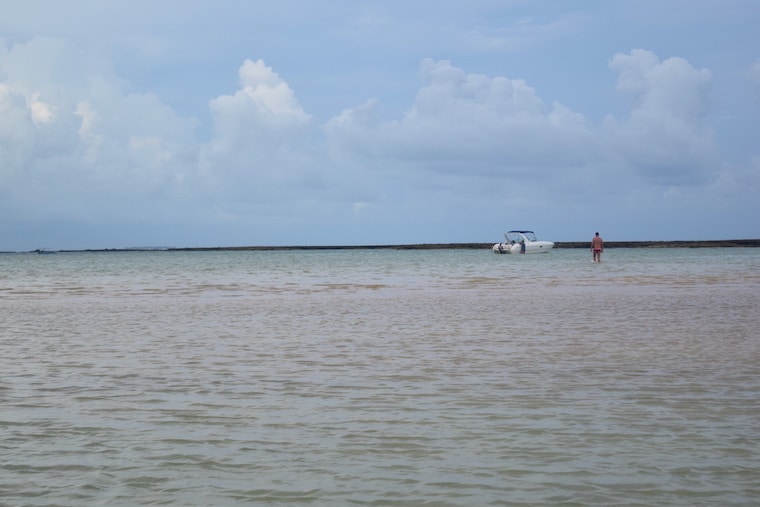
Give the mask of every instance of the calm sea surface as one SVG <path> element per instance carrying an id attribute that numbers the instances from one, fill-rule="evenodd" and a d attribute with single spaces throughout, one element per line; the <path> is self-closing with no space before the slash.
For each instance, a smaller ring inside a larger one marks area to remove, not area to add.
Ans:
<path id="1" fill-rule="evenodd" d="M 607 249 L 602 265 L 593 264 L 587 250 L 558 250 L 535 256 L 496 256 L 489 251 L 447 250 L 420 251 L 362 250 L 249 252 L 164 252 L 24 254 L 0 254 L 0 506 L 180 505 L 449 506 L 525 505 L 634 506 L 755 506 L 760 504 L 760 248 L 719 249 Z"/>

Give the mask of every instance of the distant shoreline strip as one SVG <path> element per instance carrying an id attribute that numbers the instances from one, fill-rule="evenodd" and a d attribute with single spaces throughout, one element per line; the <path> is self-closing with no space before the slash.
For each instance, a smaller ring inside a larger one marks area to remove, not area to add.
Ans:
<path id="1" fill-rule="evenodd" d="M 341 250 L 430 250 L 453 249 L 475 250 L 490 249 L 494 243 L 421 243 L 419 244 L 380 245 L 321 245 L 265 246 L 178 247 L 139 247 L 104 249 L 62 250 L 56 250 L 60 252 L 129 252 L 152 251 L 266 251 Z M 624 248 L 715 248 L 738 247 L 760 247 L 760 239 L 738 239 L 734 240 L 667 241 L 605 241 L 605 249 Z M 581 242 L 555 242 L 555 249 L 589 249 L 589 241 Z"/>
<path id="2" fill-rule="evenodd" d="M 424 243 L 420 244 L 382 245 L 289 246 L 252 246 L 230 247 L 169 248 L 170 251 L 203 251 L 226 250 L 257 250 L 261 251 L 274 250 L 337 250 L 370 249 L 416 250 L 461 249 L 475 250 L 484 249 L 490 249 L 494 243 L 453 243 L 437 244 Z M 682 241 L 605 241 L 605 248 L 707 248 L 730 247 L 760 247 L 760 239 L 743 239 L 739 240 Z M 582 242 L 555 242 L 554 248 L 571 249 L 583 248 L 588 250 L 590 241 Z"/>

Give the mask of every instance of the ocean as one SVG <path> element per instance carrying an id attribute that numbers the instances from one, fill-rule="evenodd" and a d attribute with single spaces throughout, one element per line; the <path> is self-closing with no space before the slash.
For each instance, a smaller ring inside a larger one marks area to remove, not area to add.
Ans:
<path id="1" fill-rule="evenodd" d="M 757 506 L 760 502 L 760 248 L 625 248 L 605 250 L 602 264 L 593 264 L 588 250 L 556 249 L 546 254 L 499 256 L 487 250 L 392 250 L 75 252 L 52 255 L 1 254 L 0 268 L 0 506 L 271 505 L 350 506 Z"/>

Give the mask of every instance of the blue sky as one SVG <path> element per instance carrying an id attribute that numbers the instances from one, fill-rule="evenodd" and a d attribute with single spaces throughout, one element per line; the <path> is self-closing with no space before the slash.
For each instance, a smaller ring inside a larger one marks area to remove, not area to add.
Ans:
<path id="1" fill-rule="evenodd" d="M 677 0 L 593 1 L 537 0 L 343 1 L 131 0 L 4 0 L 0 5 L 0 250 L 117 248 L 143 246 L 340 245 L 472 242 L 497 242 L 508 228 L 533 228 L 542 239 L 562 241 L 588 240 L 598 230 L 607 241 L 760 238 L 760 2 L 749 0 Z"/>

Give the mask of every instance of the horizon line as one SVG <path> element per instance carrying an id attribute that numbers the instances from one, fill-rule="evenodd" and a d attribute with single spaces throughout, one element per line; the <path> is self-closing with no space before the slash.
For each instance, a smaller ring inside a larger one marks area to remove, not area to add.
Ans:
<path id="1" fill-rule="evenodd" d="M 0 253 L 26 253 L 57 252 L 65 253 L 84 252 L 134 252 L 157 251 L 264 251 L 291 250 L 334 250 L 367 249 L 423 250 L 440 249 L 483 249 L 490 248 L 495 243 L 489 242 L 467 242 L 463 243 L 436 243 L 390 244 L 338 245 L 269 245 L 194 247 L 147 247 L 96 248 L 76 249 L 58 249 L 40 248 L 28 251 L 0 251 Z M 756 239 L 698 240 L 649 240 L 627 241 L 605 241 L 605 248 L 664 248 L 669 247 L 692 248 L 729 247 L 760 247 L 760 238 Z M 589 241 L 555 241 L 555 248 L 566 248 L 571 249 L 588 248 Z"/>

